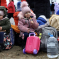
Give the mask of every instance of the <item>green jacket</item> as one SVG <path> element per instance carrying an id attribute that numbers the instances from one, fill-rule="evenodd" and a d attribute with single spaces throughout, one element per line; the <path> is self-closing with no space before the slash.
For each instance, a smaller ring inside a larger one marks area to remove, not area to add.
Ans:
<path id="1" fill-rule="evenodd" d="M 4 6 L 0 6 L 0 10 L 3 10 L 5 15 L 4 14 L 4 18 L 1 20 L 0 21 L 0 27 L 2 27 L 2 30 L 6 30 L 7 35 L 10 31 L 11 25 L 9 18 L 6 17 L 7 14 L 6 9 Z"/>

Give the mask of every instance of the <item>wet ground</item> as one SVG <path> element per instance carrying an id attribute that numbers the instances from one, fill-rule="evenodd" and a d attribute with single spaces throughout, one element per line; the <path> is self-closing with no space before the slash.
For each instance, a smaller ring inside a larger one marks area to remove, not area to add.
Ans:
<path id="1" fill-rule="evenodd" d="M 1 52 L 0 53 L 0 59 L 50 59 L 47 57 L 47 53 L 43 52 L 38 51 L 40 52 L 36 55 L 29 54 L 25 54 L 22 52 L 22 48 L 18 46 L 14 46 L 13 48 L 9 50 L 5 50 Z M 56 57 L 55 59 L 57 59 Z M 59 58 L 58 57 L 58 59 L 59 59 Z"/>
<path id="2" fill-rule="evenodd" d="M 0 59 L 48 59 L 46 55 L 47 55 L 47 54 L 43 52 L 39 52 L 37 55 L 25 54 L 22 52 L 22 48 L 18 46 L 14 46 L 13 48 L 9 50 L 5 50 L 1 52 L 0 53 Z"/>

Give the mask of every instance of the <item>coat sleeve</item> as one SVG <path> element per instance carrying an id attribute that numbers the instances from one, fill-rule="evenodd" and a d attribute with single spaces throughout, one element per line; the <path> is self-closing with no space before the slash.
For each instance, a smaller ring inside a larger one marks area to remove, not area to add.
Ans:
<path id="1" fill-rule="evenodd" d="M 10 19 L 6 19 L 5 21 L 5 25 L 3 27 L 2 25 L 2 30 L 7 30 L 11 28 L 11 24 L 9 20 Z"/>
<path id="2" fill-rule="evenodd" d="M 22 21 L 19 20 L 18 23 L 18 27 L 20 31 L 24 32 L 28 32 L 28 29 L 30 29 L 24 26 Z"/>

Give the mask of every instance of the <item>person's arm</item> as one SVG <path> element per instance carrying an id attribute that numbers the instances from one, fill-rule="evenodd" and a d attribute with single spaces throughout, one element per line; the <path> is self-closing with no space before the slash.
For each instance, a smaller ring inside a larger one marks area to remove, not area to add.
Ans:
<path id="1" fill-rule="evenodd" d="M 5 25 L 0 27 L 2 27 L 2 30 L 7 30 L 11 28 L 11 24 L 9 20 L 10 19 L 6 19 L 5 21 Z"/>
<path id="2" fill-rule="evenodd" d="M 24 21 L 20 21 L 19 19 L 18 23 L 18 27 L 20 31 L 29 33 L 30 31 L 30 29 L 24 26 L 26 25 L 23 25 Z"/>

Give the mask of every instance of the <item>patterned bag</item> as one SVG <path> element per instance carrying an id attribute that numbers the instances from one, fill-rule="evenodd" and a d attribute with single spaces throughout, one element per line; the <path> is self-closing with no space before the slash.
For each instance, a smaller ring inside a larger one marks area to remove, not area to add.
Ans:
<path id="1" fill-rule="evenodd" d="M 14 43 L 14 36 L 13 29 L 11 27 L 10 32 L 8 35 L 4 32 L 6 31 L 1 31 L 0 34 L 0 51 L 2 51 L 4 49 L 11 49 L 13 47 Z"/>
<path id="2" fill-rule="evenodd" d="M 4 34 L 4 42 L 3 40 L 4 44 L 4 49 L 11 49 L 13 47 L 14 43 L 14 33 L 12 28 L 11 27 L 9 35 Z"/>
<path id="3" fill-rule="evenodd" d="M 10 35 L 5 35 L 4 33 L 4 41 L 3 39 L 4 45 L 4 49 L 10 49 L 12 47 L 12 43 L 10 39 Z"/>

